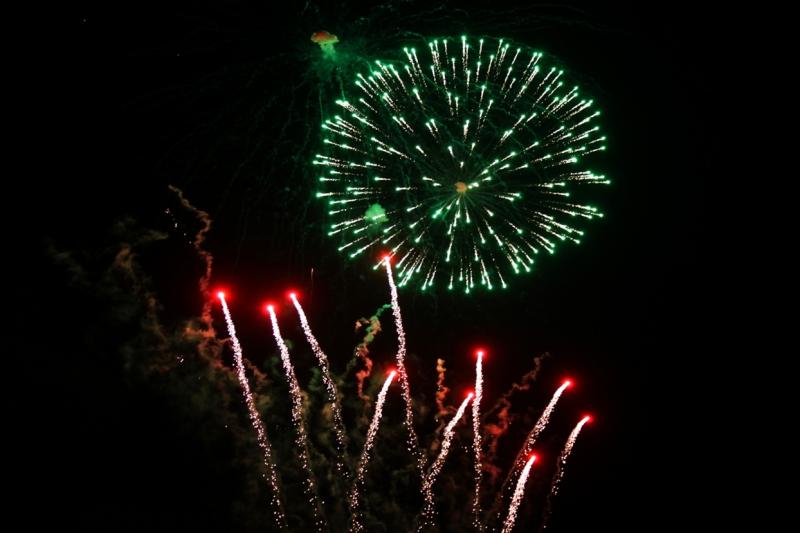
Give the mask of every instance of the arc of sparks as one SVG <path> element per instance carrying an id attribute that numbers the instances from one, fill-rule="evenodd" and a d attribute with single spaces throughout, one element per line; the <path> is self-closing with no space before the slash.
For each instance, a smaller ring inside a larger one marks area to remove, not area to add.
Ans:
<path id="1" fill-rule="evenodd" d="M 423 511 L 423 519 L 420 524 L 420 530 L 430 523 L 435 513 L 433 491 L 433 486 L 446 460 L 455 431 L 455 427 L 463 416 L 467 406 L 474 396 L 474 393 L 470 392 L 462 402 L 454 417 L 448 424 L 445 429 L 440 452 L 430 469 L 423 483 L 423 493 L 425 500 Z"/>
<path id="2" fill-rule="evenodd" d="M 423 483 L 425 478 L 425 458 L 418 446 L 419 441 L 414 427 L 412 402 L 409 382 L 404 362 L 406 351 L 406 339 L 399 302 L 397 287 L 394 281 L 390 259 L 392 257 L 387 255 L 384 259 L 390 289 L 392 310 L 398 337 L 398 348 L 396 356 L 397 364 L 397 370 L 399 377 L 403 399 L 405 404 L 405 424 L 407 428 L 407 446 L 408 450 L 416 460 Z"/>
<path id="3" fill-rule="evenodd" d="M 519 506 L 523 498 L 525 486 L 529 476 L 532 466 L 536 459 L 536 455 L 532 455 L 528 460 L 523 469 L 517 482 L 513 497 L 510 505 L 507 516 L 502 529 L 502 533 L 510 533 L 514 526 Z"/>
<path id="4" fill-rule="evenodd" d="M 295 443 L 299 459 L 306 475 L 304 486 L 304 491 L 312 506 L 316 531 L 324 531 L 328 529 L 324 516 L 321 503 L 317 494 L 313 472 L 310 460 L 308 441 L 302 411 L 302 398 L 298 382 L 290 358 L 288 349 L 282 337 L 273 305 L 268 305 L 267 309 L 271 322 L 273 335 L 278 345 L 292 401 L 291 415 L 295 428 Z"/>
<path id="5" fill-rule="evenodd" d="M 359 509 L 360 497 L 360 491 L 363 485 L 371 452 L 380 423 L 388 389 L 397 372 L 392 370 L 385 381 L 379 394 L 377 400 L 374 414 L 368 430 L 364 446 L 357 469 L 355 478 L 351 492 L 348 499 L 351 512 L 351 521 L 349 530 L 352 532 L 359 532 L 364 530 L 361 514 Z"/>
<path id="6" fill-rule="evenodd" d="M 305 313 L 295 293 L 293 292 L 289 295 L 298 313 L 304 333 L 317 359 L 322 372 L 322 376 L 332 410 L 338 457 L 336 463 L 336 468 L 341 475 L 349 477 L 348 472 L 344 465 L 347 443 L 345 428 L 341 412 L 341 407 L 335 383 L 331 376 L 327 357 L 314 336 Z"/>
<path id="7" fill-rule="evenodd" d="M 221 303 L 228 331 L 233 347 L 236 373 L 248 411 L 251 424 L 256 434 L 257 442 L 262 452 L 263 463 L 266 470 L 266 475 L 271 491 L 270 501 L 272 509 L 273 519 L 280 529 L 286 529 L 287 525 L 276 468 L 272 458 L 271 446 L 266 429 L 256 408 L 254 399 L 246 375 L 243 359 L 243 352 L 236 333 L 235 326 L 223 291 L 219 291 L 217 295 Z"/>
<path id="8" fill-rule="evenodd" d="M 558 461 L 556 472 L 552 481 L 550 491 L 547 498 L 541 529 L 543 531 L 549 523 L 549 519 L 552 513 L 552 507 L 553 501 L 558 492 L 559 487 L 564 475 L 567 461 L 571 454 L 577 439 L 584 425 L 592 420 L 590 416 L 584 416 L 577 424 L 570 434 L 563 448 Z"/>

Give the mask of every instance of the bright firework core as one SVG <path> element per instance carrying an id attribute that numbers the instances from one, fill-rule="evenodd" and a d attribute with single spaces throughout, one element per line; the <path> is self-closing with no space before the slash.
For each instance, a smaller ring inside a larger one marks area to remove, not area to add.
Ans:
<path id="1" fill-rule="evenodd" d="M 580 223 L 603 216 L 590 202 L 585 185 L 610 183 L 594 166 L 593 157 L 605 149 L 605 138 L 596 122 L 600 113 L 571 77 L 545 54 L 501 40 L 463 38 L 435 39 L 417 48 L 404 48 L 401 61 L 374 61 L 369 72 L 356 74 L 346 96 L 334 103 L 341 109 L 322 123 L 322 148 L 314 160 L 320 189 L 315 196 L 325 199 L 329 219 L 328 234 L 342 241 L 338 249 L 353 259 L 370 251 L 389 250 L 397 271 L 398 286 L 413 284 L 423 290 L 436 286 L 462 290 L 506 288 L 511 276 L 531 272 L 538 254 L 551 254 L 564 242 L 579 243 L 583 235 Z"/>

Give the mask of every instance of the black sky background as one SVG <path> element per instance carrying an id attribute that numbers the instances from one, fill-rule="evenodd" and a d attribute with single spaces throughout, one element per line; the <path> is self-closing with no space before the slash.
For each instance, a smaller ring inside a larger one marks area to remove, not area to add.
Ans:
<path id="1" fill-rule="evenodd" d="M 287 286 L 300 289 L 318 336 L 340 368 L 353 347 L 352 323 L 387 300 L 385 281 L 359 265 L 345 266 L 321 234 L 316 203 L 301 205 L 293 183 L 259 179 L 263 169 L 234 148 L 252 142 L 252 135 L 274 135 L 272 125 L 248 129 L 224 112 L 256 108 L 253 95 L 272 86 L 242 88 L 263 57 L 281 53 L 298 59 L 256 79 L 288 84 L 306 74 L 307 33 L 324 28 L 345 38 L 348 28 L 318 27 L 337 5 L 320 2 L 319 16 L 297 16 L 300 7 L 139 2 L 80 6 L 59 13 L 47 27 L 46 48 L 30 75 L 43 80 L 31 96 L 43 102 L 36 178 L 24 194 L 31 211 L 25 250 L 34 280 L 21 286 L 20 352 L 25 352 L 24 382 L 29 393 L 15 395 L 25 441 L 20 486 L 32 523 L 78 526 L 85 531 L 191 531 L 227 528 L 226 517 L 214 511 L 229 475 L 217 466 L 204 469 L 202 457 L 159 399 L 127 387 L 120 368 L 87 363 L 86 353 L 104 346 L 88 323 L 101 312 L 88 297 L 74 302 L 67 276 L 47 260 L 45 242 L 64 250 L 92 249 L 103 243 L 114 220 L 128 214 L 150 227 L 167 231 L 171 220 L 162 213 L 171 201 L 166 184 L 181 186 L 194 204 L 210 213 L 215 223 L 207 247 L 215 256 L 214 283 L 230 288 L 246 354 L 256 360 L 272 346 L 256 309 L 266 299 L 281 301 Z M 705 180 L 718 145 L 704 102 L 710 98 L 706 45 L 715 35 L 704 16 L 680 5 L 594 7 L 542 6 L 547 21 L 528 33 L 517 24 L 505 34 L 552 53 L 591 79 L 610 142 L 606 171 L 615 181 L 599 202 L 607 218 L 588 227 L 585 242 L 544 260 L 532 277 L 516 280 L 508 294 L 464 296 L 401 294 L 411 349 L 430 365 L 417 370 L 432 379 L 435 357 L 447 358 L 453 388 L 466 389 L 473 372 L 468 353 L 478 344 L 488 347 L 486 398 L 489 404 L 531 366 L 532 356 L 548 351 L 554 356 L 540 383 L 542 405 L 563 376 L 574 377 L 580 385 L 565 401 L 553 428 L 563 436 L 582 412 L 593 412 L 597 421 L 582 435 L 557 505 L 552 531 L 646 531 L 673 520 L 692 490 L 671 499 L 661 492 L 665 482 L 684 483 L 691 473 L 676 457 L 692 449 L 692 437 L 675 431 L 694 386 L 688 368 L 698 347 L 692 339 L 703 311 L 701 253 Z M 171 265 L 185 251 L 148 258 L 166 311 L 198 303 Z M 370 7 L 354 3 L 337 20 L 367 15 Z M 286 117 L 273 107 L 263 121 L 280 124 Z M 233 183 L 231 173 L 241 159 L 248 166 Z M 458 17 L 458 29 L 441 28 L 440 34 L 460 34 L 466 24 Z M 287 324 L 287 335 L 300 340 L 297 329 Z M 463 8 L 486 11 L 487 3 Z M 284 142 L 281 158 L 292 151 Z"/>

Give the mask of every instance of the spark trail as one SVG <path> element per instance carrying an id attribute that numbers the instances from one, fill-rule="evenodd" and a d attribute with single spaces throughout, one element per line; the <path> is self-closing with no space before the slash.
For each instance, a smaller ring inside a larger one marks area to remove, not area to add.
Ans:
<path id="1" fill-rule="evenodd" d="M 560 455 L 555 473 L 547 499 L 541 530 L 543 530 L 547 527 L 552 510 L 552 504 L 555 497 L 557 495 L 560 483 L 564 475 L 566 464 L 581 430 L 584 425 L 591 420 L 591 416 L 584 416 L 578 423 L 570 434 Z"/>
<path id="2" fill-rule="evenodd" d="M 359 508 L 360 498 L 360 492 L 364 482 L 365 475 L 374 441 L 380 424 L 383 409 L 388 389 L 397 372 L 393 370 L 389 374 L 383 385 L 378 397 L 373 418 L 370 424 L 365 442 L 356 472 L 356 477 L 354 481 L 352 490 L 349 496 L 349 504 L 351 512 L 351 517 L 350 532 L 362 532 L 364 528 L 361 515 Z"/>
<path id="3" fill-rule="evenodd" d="M 224 292 L 218 292 L 217 296 L 221 303 L 227 327 L 232 343 L 237 377 L 242 390 L 251 423 L 256 434 L 258 444 L 262 451 L 264 464 L 266 471 L 266 477 L 269 483 L 271 491 L 270 501 L 274 520 L 280 529 L 287 529 L 287 523 L 281 499 L 277 472 L 272 457 L 271 446 L 265 426 L 261 420 L 247 379 L 243 362 L 243 352 L 237 336 L 234 324 L 226 301 Z"/>
<path id="4" fill-rule="evenodd" d="M 423 511 L 423 519 L 421 522 L 419 530 L 423 529 L 432 519 L 435 513 L 434 504 L 433 492 L 432 488 L 443 466 L 449 451 L 454 432 L 455 427 L 462 417 L 468 404 L 473 398 L 474 394 L 471 391 L 463 401 L 453 418 L 445 428 L 443 439 L 440 452 L 430 469 L 423 483 L 423 493 L 425 500 Z"/>
<path id="5" fill-rule="evenodd" d="M 548 404 L 540 416 L 532 430 L 528 434 L 522 447 L 518 453 L 512 466 L 502 486 L 495 499 L 494 505 L 491 510 L 490 515 L 498 512 L 503 501 L 507 496 L 507 491 L 516 478 L 520 468 L 523 466 L 524 458 L 530 455 L 538 437 L 546 427 L 553 412 L 563 392 L 572 384 L 570 380 L 565 380 L 561 386 L 556 390 Z"/>
<path id="6" fill-rule="evenodd" d="M 472 405 L 473 438 L 475 482 L 472 511 L 473 517 L 473 525 L 477 530 L 481 530 L 480 513 L 480 487 L 482 475 L 482 457 L 480 425 L 480 405 L 482 397 L 482 387 L 483 379 L 482 366 L 483 350 L 477 350 L 475 390 L 475 398 Z"/>
<path id="7" fill-rule="evenodd" d="M 302 409 L 302 398 L 298 382 L 289 356 L 289 352 L 281 334 L 273 305 L 268 305 L 267 309 L 271 320 L 273 335 L 279 348 L 284 369 L 292 400 L 291 416 L 295 427 L 295 440 L 298 456 L 306 475 L 304 486 L 305 495 L 309 498 L 314 514 L 314 521 L 317 531 L 327 531 L 327 525 L 323 516 L 322 507 L 317 495 L 312 468 L 310 461 L 307 435 L 305 431 Z"/>
<path id="8" fill-rule="evenodd" d="M 562 394 L 571 384 L 571 380 L 566 380 L 556 391 L 532 430 L 527 437 L 524 445 L 518 455 L 515 465 L 521 465 L 522 457 L 529 456 L 538 437 L 546 427 L 553 412 Z"/>
<path id="9" fill-rule="evenodd" d="M 513 528 L 515 522 L 518 509 L 524 495 L 525 485 L 529 476 L 531 468 L 537 457 L 533 454 L 527 462 L 524 467 L 517 483 L 503 528 L 501 533 L 510 533 Z"/>
<path id="10" fill-rule="evenodd" d="M 310 327 L 309 323 L 302 307 L 296 296 L 296 294 L 292 292 L 290 296 L 299 316 L 304 333 L 317 359 L 322 372 L 322 376 L 327 392 L 333 415 L 334 431 L 336 437 L 337 451 L 338 455 L 336 463 L 336 467 L 340 475 L 348 476 L 348 474 L 343 462 L 346 450 L 346 442 L 345 428 L 341 412 L 341 408 L 335 383 L 331 377 L 328 360 L 326 355 L 321 348 Z"/>
<path id="11" fill-rule="evenodd" d="M 425 458 L 419 450 L 417 434 L 414 428 L 412 402 L 409 382 L 404 362 L 406 351 L 406 340 L 399 303 L 397 288 L 393 278 L 390 256 L 386 256 L 384 259 L 388 280 L 390 287 L 392 309 L 398 337 L 398 348 L 396 356 L 397 364 L 397 370 L 400 380 L 402 394 L 405 405 L 405 424 L 407 428 L 407 449 L 416 460 L 423 482 L 425 478 Z"/>

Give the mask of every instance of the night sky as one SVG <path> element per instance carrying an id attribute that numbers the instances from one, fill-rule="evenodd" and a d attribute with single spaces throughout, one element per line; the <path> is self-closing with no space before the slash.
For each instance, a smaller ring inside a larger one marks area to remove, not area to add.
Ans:
<path id="1" fill-rule="evenodd" d="M 24 269 L 34 282 L 19 285 L 18 352 L 24 367 L 13 409 L 19 413 L 25 468 L 18 481 L 30 523 L 93 531 L 250 531 L 249 511 L 228 497 L 244 491 L 243 467 L 233 448 L 220 445 L 223 421 L 211 416 L 188 418 L 178 395 L 143 377 L 135 352 L 145 338 L 129 293 L 146 277 L 164 324 L 173 327 L 201 311 L 197 283 L 203 267 L 186 240 L 200 228 L 166 187 L 174 184 L 214 221 L 205 247 L 214 257 L 212 286 L 228 288 L 246 357 L 270 373 L 268 359 L 276 350 L 258 306 L 268 299 L 278 302 L 285 335 L 299 346 L 305 341 L 283 294 L 289 286 L 299 290 L 315 331 L 337 370 L 344 368 L 358 339 L 352 325 L 389 300 L 385 278 L 362 263 L 347 263 L 323 235 L 321 214 L 306 168 L 315 151 L 320 112 L 337 94 L 322 94 L 313 59 L 319 52 L 307 37 L 322 28 L 359 44 L 365 55 L 381 57 L 402 47 L 401 33 L 505 36 L 553 54 L 581 75 L 602 109 L 609 147 L 603 170 L 615 181 L 597 195 L 606 217 L 589 225 L 581 246 L 565 246 L 502 294 L 400 294 L 417 388 L 432 405 L 437 356 L 448 360 L 448 385 L 460 395 L 473 379 L 473 348 L 487 347 L 485 406 L 489 406 L 545 352 L 551 354 L 526 401 L 535 417 L 564 376 L 579 384 L 563 401 L 541 446 L 551 460 L 578 417 L 589 411 L 596 418 L 580 437 L 555 508 L 551 531 L 647 531 L 675 516 L 660 494 L 663 479 L 687 478 L 665 449 L 687 447 L 671 427 L 687 401 L 683 366 L 701 309 L 691 303 L 700 289 L 698 270 L 704 184 L 718 140 L 702 107 L 710 92 L 702 44 L 711 38 L 700 16 L 669 8 L 531 6 L 524 2 L 458 3 L 459 8 L 410 1 L 380 4 L 322 2 L 268 7 L 259 3 L 136 2 L 87 4 L 50 16 L 42 31 L 48 44 L 30 68 L 36 83 L 38 156 L 30 162 L 39 175 L 16 201 L 27 207 Z M 101 276 L 123 242 L 134 243 L 143 278 L 113 288 Z M 371 355 L 382 365 L 393 356 L 393 329 L 386 313 L 385 330 Z M 518 531 L 531 531 L 540 511 L 531 506 L 519 516 Z M 307 379 L 311 358 L 298 355 L 300 383 Z M 400 424 L 399 411 L 390 411 L 384 424 Z M 225 326 L 215 305 L 215 325 L 221 337 Z M 500 442 L 504 457 L 517 451 L 512 444 Z M 155 231 L 167 238 L 146 244 Z"/>

